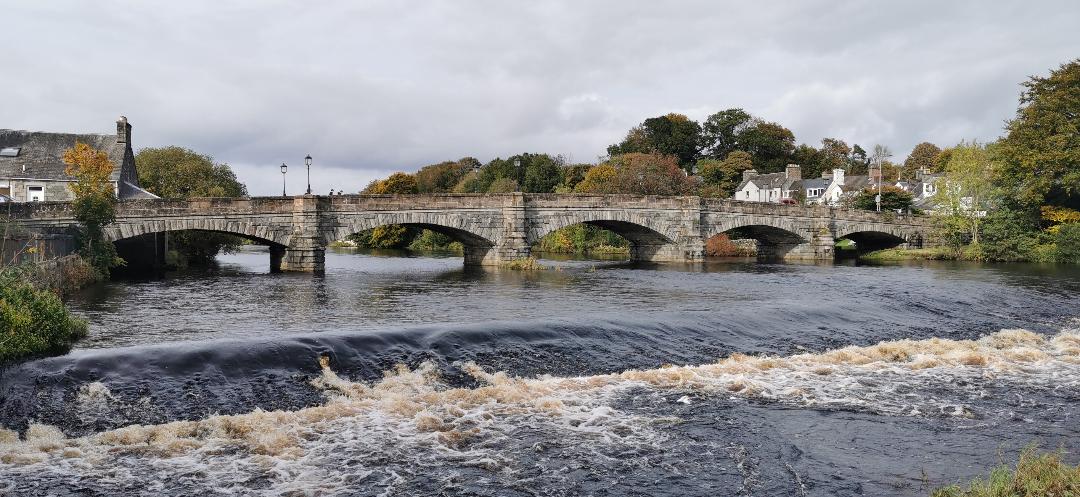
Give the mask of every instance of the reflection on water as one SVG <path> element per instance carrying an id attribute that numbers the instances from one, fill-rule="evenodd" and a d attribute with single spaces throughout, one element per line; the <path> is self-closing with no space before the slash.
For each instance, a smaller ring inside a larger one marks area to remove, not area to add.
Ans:
<path id="1" fill-rule="evenodd" d="M 68 356 L 29 362 L 0 372 L 0 428 L 0 495 L 735 495 L 926 495 L 925 481 L 938 485 L 973 476 L 1034 441 L 1076 452 L 1080 403 L 1080 274 L 1075 267 L 930 263 L 861 266 L 857 264 L 760 264 L 746 259 L 658 265 L 567 258 L 543 261 L 551 270 L 531 272 L 463 268 L 460 255 L 333 251 L 327 254 L 327 275 L 267 274 L 269 254 L 252 249 L 221 257 L 218 268 L 153 281 L 115 282 L 89 289 L 69 303 L 92 321 L 91 336 Z"/>

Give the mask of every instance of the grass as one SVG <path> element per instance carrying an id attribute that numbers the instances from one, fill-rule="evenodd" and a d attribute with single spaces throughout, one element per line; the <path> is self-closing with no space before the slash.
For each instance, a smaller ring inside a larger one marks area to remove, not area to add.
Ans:
<path id="1" fill-rule="evenodd" d="M 908 260 L 977 260 L 965 252 L 958 254 L 953 250 L 945 248 L 905 249 L 894 248 L 871 252 L 860 256 L 860 259 L 868 261 L 879 262 L 901 261 Z"/>
<path id="2" fill-rule="evenodd" d="M 1033 445 L 1023 450 L 1015 467 L 1004 465 L 995 468 L 984 478 L 977 478 L 965 486 L 951 485 L 934 490 L 930 497 L 1073 497 L 1080 496 L 1080 465 L 1071 466 L 1061 461 L 1062 452 L 1039 453 Z"/>
<path id="3" fill-rule="evenodd" d="M 501 267 L 512 270 L 529 271 L 545 270 L 547 268 L 539 263 L 537 259 L 533 257 L 525 257 L 503 263 Z"/>

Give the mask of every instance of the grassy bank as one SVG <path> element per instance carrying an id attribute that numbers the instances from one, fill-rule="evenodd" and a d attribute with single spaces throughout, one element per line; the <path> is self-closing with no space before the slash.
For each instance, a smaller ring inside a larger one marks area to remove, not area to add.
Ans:
<path id="1" fill-rule="evenodd" d="M 67 353 L 75 341 L 87 334 L 87 323 L 69 314 L 57 293 L 50 290 L 35 287 L 32 278 L 40 269 L 21 266 L 0 269 L 0 364 L 36 357 Z"/>
<path id="2" fill-rule="evenodd" d="M 937 489 L 931 493 L 931 497 L 1065 497 L 1080 496 L 1080 465 L 1072 466 L 1062 462 L 1060 453 L 1038 453 L 1034 447 L 1023 450 L 1015 467 L 1004 465 L 994 468 L 985 478 L 977 478 L 965 486 L 953 485 Z"/>
<path id="3" fill-rule="evenodd" d="M 978 260 L 976 255 L 966 251 L 958 253 L 954 250 L 943 248 L 913 249 L 903 249 L 896 248 L 876 251 L 859 256 L 860 260 L 875 262 L 889 262 L 913 260 L 969 260 L 974 261 Z"/>

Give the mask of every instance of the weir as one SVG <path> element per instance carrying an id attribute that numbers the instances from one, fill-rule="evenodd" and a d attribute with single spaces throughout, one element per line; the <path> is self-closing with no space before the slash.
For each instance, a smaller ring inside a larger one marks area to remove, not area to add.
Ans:
<path id="1" fill-rule="evenodd" d="M 202 198 L 186 200 L 131 200 L 118 202 L 116 222 L 106 228 L 106 236 L 115 243 L 134 239 L 155 241 L 147 250 L 160 255 L 164 232 L 198 230 L 233 234 L 270 247 L 270 270 L 322 273 L 325 266 L 325 248 L 332 242 L 364 230 L 395 224 L 422 227 L 442 233 L 463 243 L 465 265 L 497 265 L 530 255 L 530 247 L 550 232 L 578 223 L 591 224 L 613 231 L 630 241 L 632 261 L 687 262 L 703 260 L 705 240 L 721 233 L 758 240 L 760 258 L 774 260 L 833 260 L 835 241 L 843 237 L 874 242 L 875 246 L 925 247 L 932 243 L 927 218 L 825 207 L 746 202 L 689 196 L 674 197 L 630 195 L 552 194 L 484 194 L 354 195 L 234 198 Z M 73 237 L 78 225 L 69 202 L 36 202 L 11 205 L 12 236 Z"/>

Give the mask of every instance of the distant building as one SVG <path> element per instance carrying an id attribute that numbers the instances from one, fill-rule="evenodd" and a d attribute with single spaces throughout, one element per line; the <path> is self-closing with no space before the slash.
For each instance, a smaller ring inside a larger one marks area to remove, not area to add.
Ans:
<path id="1" fill-rule="evenodd" d="M 0 129 L 0 195 L 16 202 L 45 201 L 72 201 L 74 197 L 69 185 L 76 180 L 64 172 L 67 166 L 62 159 L 64 152 L 80 142 L 107 153 L 114 167 L 110 180 L 119 199 L 158 198 L 140 187 L 131 142 L 131 125 L 122 116 L 116 123 L 116 135 L 55 133 Z"/>
<path id="2" fill-rule="evenodd" d="M 844 198 L 854 195 L 870 186 L 876 186 L 880 176 L 880 168 L 871 166 L 867 175 L 847 175 L 843 169 L 833 169 L 831 173 L 822 173 L 823 190 L 821 194 L 813 197 L 813 203 L 837 206 L 841 204 Z M 808 194 L 807 198 L 809 203 L 811 198 Z"/>
<path id="3" fill-rule="evenodd" d="M 756 170 L 749 170 L 743 171 L 743 180 L 738 187 L 733 197 L 734 200 L 758 202 L 786 203 L 794 200 L 802 188 L 801 169 L 799 165 L 789 164 L 784 172 L 778 173 L 759 174 Z"/>

